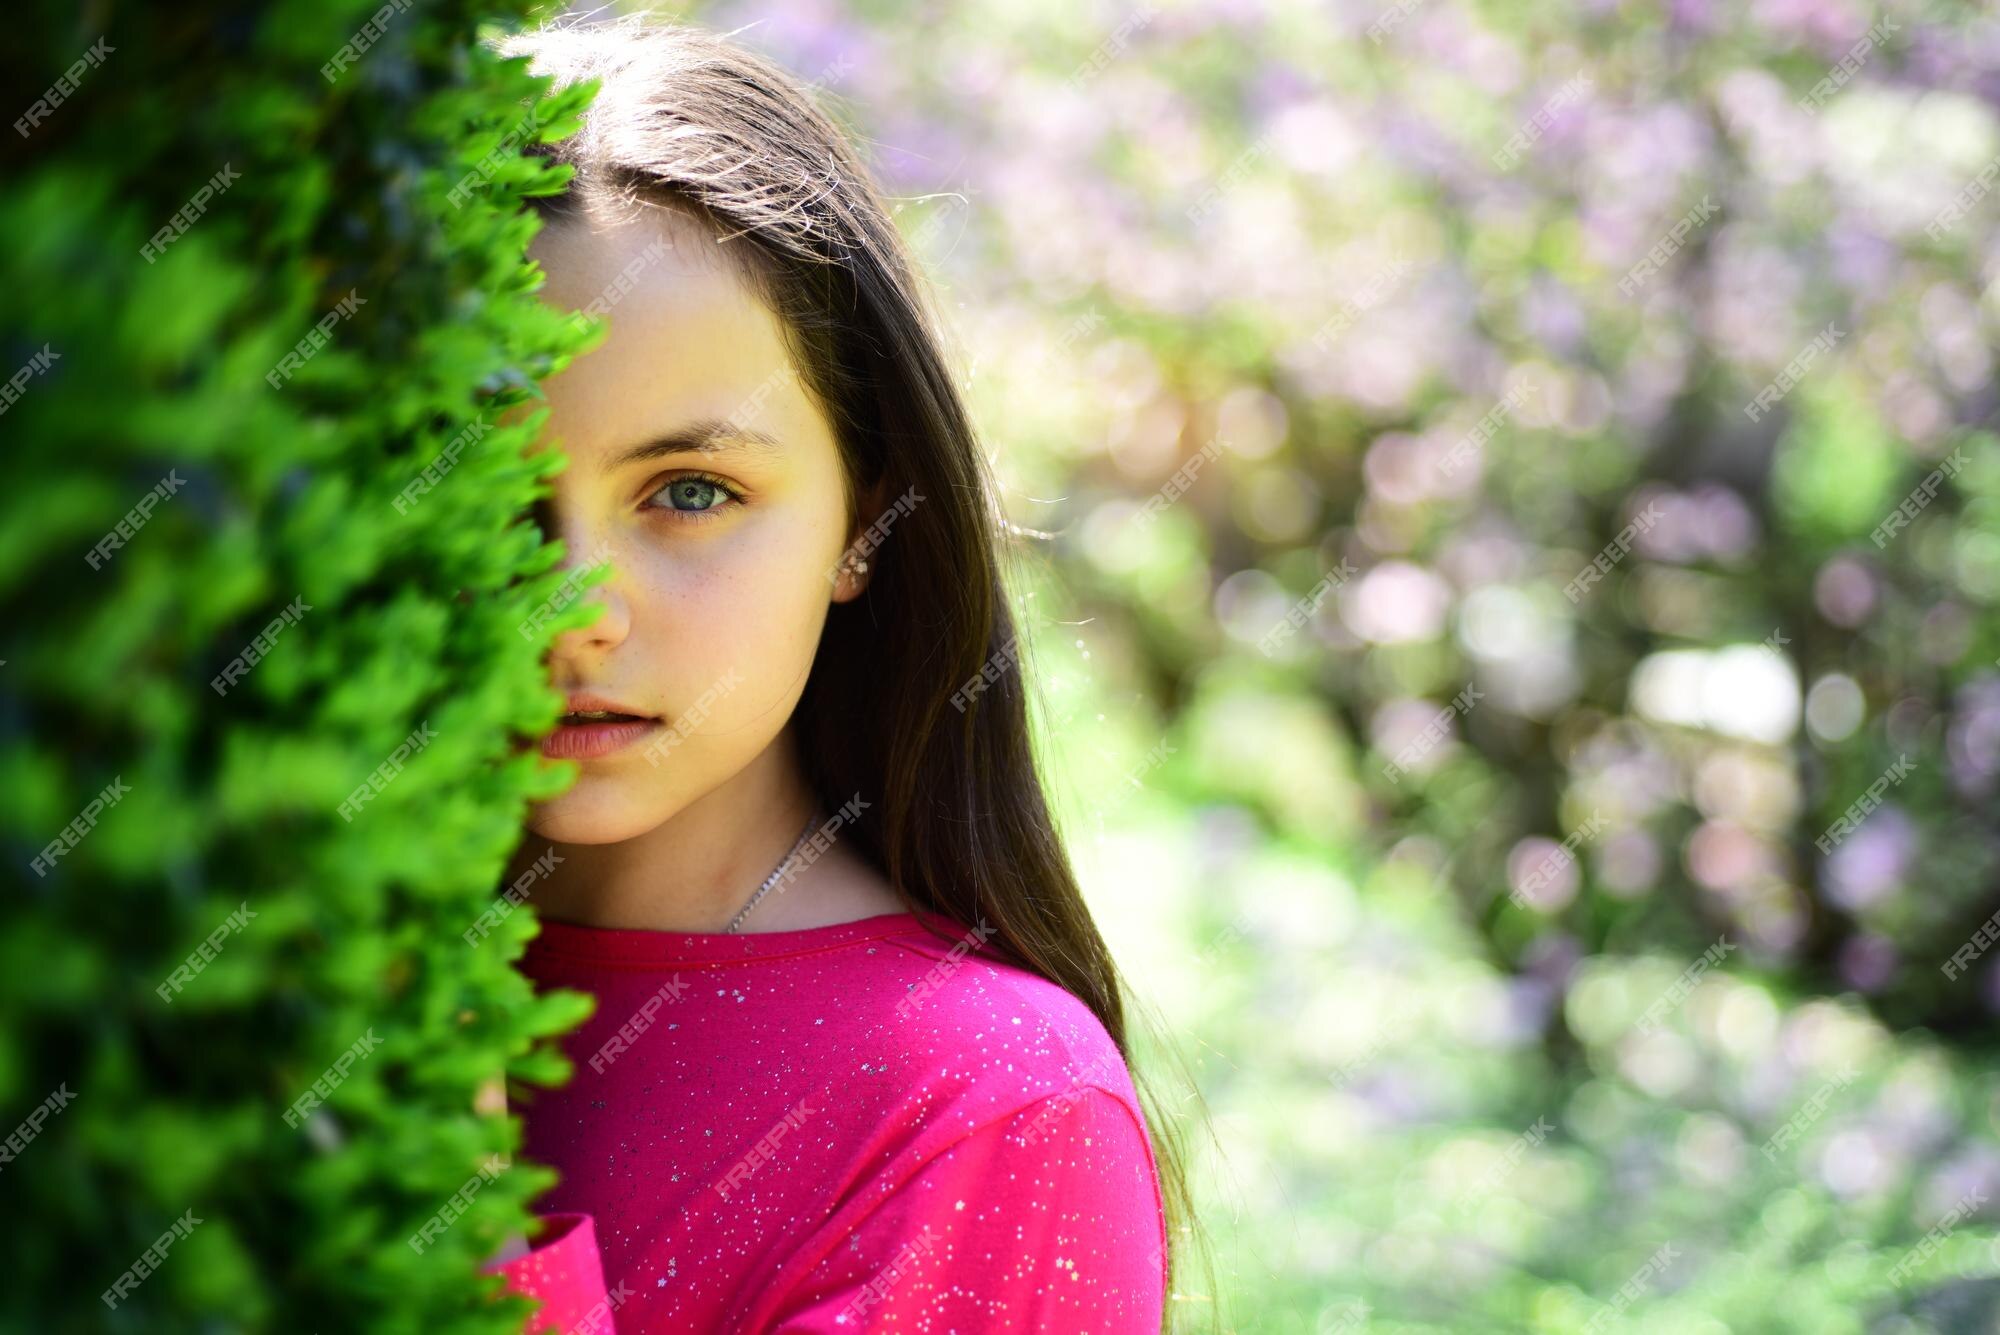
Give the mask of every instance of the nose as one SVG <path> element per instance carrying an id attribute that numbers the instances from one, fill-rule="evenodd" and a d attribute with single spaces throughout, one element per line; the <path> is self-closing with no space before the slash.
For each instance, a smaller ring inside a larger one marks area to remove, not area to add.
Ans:
<path id="1" fill-rule="evenodd" d="M 568 605 L 600 604 L 604 609 L 589 626 L 580 626 L 559 632 L 550 652 L 557 662 L 588 669 L 577 675 L 595 677 L 597 660 L 621 644 L 632 634 L 632 606 L 624 591 L 624 581 L 614 563 L 609 579 L 585 591 L 579 587 L 586 571 L 610 558 L 609 552 L 585 552 L 574 558 L 565 558 L 561 565 L 577 583 L 562 586 L 568 593 Z"/>
<path id="2" fill-rule="evenodd" d="M 631 631 L 631 605 L 624 577 L 615 563 L 610 545 L 581 534 L 565 534 L 566 555 L 561 567 L 567 574 L 551 601 L 561 601 L 563 607 L 595 603 L 603 609 L 587 625 L 560 631 L 553 644 L 552 658 L 564 676 L 574 680 L 595 677 L 603 657 L 625 641 Z M 613 566 L 610 576 L 587 590 L 581 586 L 588 572 L 609 560 Z"/>

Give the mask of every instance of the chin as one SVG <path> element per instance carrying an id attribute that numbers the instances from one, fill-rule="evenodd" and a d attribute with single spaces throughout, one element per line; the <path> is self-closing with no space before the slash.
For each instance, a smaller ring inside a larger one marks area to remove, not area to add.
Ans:
<path id="1" fill-rule="evenodd" d="M 579 779 L 568 791 L 548 801 L 531 805 L 525 825 L 531 834 L 554 843 L 586 845 L 619 843 L 642 835 L 658 827 L 674 813 L 657 802 L 636 801 L 631 794 L 617 791 L 622 786 L 609 779 L 594 781 L 588 776 Z"/>

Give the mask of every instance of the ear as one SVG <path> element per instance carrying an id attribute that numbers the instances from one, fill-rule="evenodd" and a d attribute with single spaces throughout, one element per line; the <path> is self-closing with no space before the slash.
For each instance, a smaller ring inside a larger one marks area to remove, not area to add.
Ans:
<path id="1" fill-rule="evenodd" d="M 879 549 L 857 550 L 858 546 L 869 541 L 868 534 L 885 508 L 886 479 L 879 479 L 876 483 L 859 494 L 857 501 L 859 518 L 835 566 L 833 602 L 843 603 L 857 599 L 866 587 Z M 864 571 L 853 567 L 866 561 L 871 569 Z"/>

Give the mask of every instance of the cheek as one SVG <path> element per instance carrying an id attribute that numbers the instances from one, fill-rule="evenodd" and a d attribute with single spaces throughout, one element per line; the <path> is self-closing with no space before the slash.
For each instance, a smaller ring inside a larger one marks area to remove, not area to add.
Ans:
<path id="1" fill-rule="evenodd" d="M 712 541 L 685 540 L 677 553 L 662 553 L 647 563 L 634 612 L 633 638 L 639 641 L 667 700 L 683 710 L 716 685 L 731 683 L 714 716 L 726 727 L 767 710 L 780 698 L 801 688 L 819 639 L 833 587 L 824 572 L 833 563 L 820 557 L 832 539 L 815 535 L 805 519 L 773 511 Z"/>

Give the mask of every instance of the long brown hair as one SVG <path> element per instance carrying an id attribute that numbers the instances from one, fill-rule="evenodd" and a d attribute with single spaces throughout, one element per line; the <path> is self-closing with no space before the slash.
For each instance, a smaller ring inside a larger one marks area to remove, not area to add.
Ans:
<path id="1" fill-rule="evenodd" d="M 998 489 L 944 355 L 928 293 L 863 162 L 806 89 L 775 64 L 702 30 L 633 15 L 607 23 L 565 22 L 497 40 L 559 88 L 589 78 L 602 85 L 577 134 L 537 149 L 576 169 L 565 194 L 541 201 L 548 218 L 568 218 L 587 206 L 632 201 L 682 208 L 710 226 L 784 324 L 800 375 L 832 423 L 847 475 L 851 532 L 860 496 L 923 498 L 893 517 L 860 597 L 832 608 L 794 720 L 809 781 L 829 811 L 860 792 L 871 805 L 844 831 L 909 905 L 995 928 L 986 945 L 1073 993 L 1091 1008 L 1134 1070 L 1156 1154 L 1168 1226 L 1170 1276 L 1183 1277 L 1195 1228 L 1180 1121 L 1131 1061 L 1122 981 L 1082 897 L 1039 779 L 1028 724 L 1029 689 L 1006 585 L 1001 543 L 1020 536 L 1000 511 Z"/>

